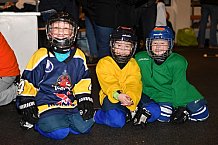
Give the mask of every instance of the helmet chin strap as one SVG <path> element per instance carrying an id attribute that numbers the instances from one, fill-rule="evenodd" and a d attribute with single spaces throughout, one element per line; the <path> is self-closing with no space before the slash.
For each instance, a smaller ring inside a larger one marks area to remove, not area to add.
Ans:
<path id="1" fill-rule="evenodd" d="M 69 52 L 71 48 L 72 47 L 61 48 L 53 46 L 52 45 L 53 49 L 54 52 L 64 54 Z"/>
<path id="2" fill-rule="evenodd" d="M 154 59 L 154 61 L 157 65 L 161 65 L 166 59 L 167 58 L 163 59 Z"/>
<path id="3" fill-rule="evenodd" d="M 164 57 L 164 56 L 160 57 L 159 58 L 157 57 L 153 57 L 154 60 L 157 65 L 160 65 L 165 62 L 165 60 L 169 57 L 167 56 Z"/>

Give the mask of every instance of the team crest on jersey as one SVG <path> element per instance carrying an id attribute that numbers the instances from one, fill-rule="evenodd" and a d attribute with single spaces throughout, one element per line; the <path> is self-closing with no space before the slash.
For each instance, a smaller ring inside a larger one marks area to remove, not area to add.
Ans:
<path id="1" fill-rule="evenodd" d="M 71 79 L 67 72 L 66 73 L 66 69 L 62 74 L 63 75 L 59 76 L 56 82 L 53 86 L 55 89 L 56 90 L 64 90 L 62 91 L 66 90 L 69 90 L 70 91 L 72 87 Z"/>
<path id="2" fill-rule="evenodd" d="M 51 72 L 54 68 L 54 67 L 53 63 L 49 60 L 47 60 L 45 71 L 47 73 Z"/>
<path id="3" fill-rule="evenodd" d="M 56 105 L 67 106 L 72 105 L 72 103 L 70 99 L 69 98 L 69 97 L 73 97 L 72 86 L 71 79 L 66 70 L 61 74 L 63 75 L 59 76 L 55 84 L 51 86 L 53 86 L 55 90 L 56 91 L 61 92 L 63 93 L 55 93 L 56 96 L 61 99 L 61 100 L 56 103 Z"/>

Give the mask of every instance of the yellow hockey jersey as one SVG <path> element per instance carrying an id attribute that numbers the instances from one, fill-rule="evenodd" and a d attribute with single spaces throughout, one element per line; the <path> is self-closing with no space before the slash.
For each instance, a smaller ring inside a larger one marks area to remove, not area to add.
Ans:
<path id="1" fill-rule="evenodd" d="M 96 71 L 99 83 L 100 83 L 101 89 L 99 94 L 100 98 L 100 104 L 102 105 L 105 97 L 108 96 L 108 99 L 113 103 L 118 103 L 118 100 L 117 100 L 113 98 L 113 94 L 114 92 L 119 90 L 123 93 L 129 95 L 133 102 L 133 105 L 127 107 L 129 110 L 134 111 L 139 102 L 141 98 L 142 90 L 142 86 L 140 70 L 138 65 L 134 58 L 131 58 L 130 60 L 122 70 L 113 59 L 112 57 L 108 56 L 103 58 L 98 62 L 98 63 L 96 67 Z"/>

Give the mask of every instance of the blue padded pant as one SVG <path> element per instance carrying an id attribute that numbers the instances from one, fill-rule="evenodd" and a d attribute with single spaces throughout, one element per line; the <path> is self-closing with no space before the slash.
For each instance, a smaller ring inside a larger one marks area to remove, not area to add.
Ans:
<path id="1" fill-rule="evenodd" d="M 111 103 L 108 98 L 106 96 L 103 102 L 102 109 L 98 110 L 95 115 L 94 118 L 95 122 L 99 124 L 102 124 L 110 126 L 110 127 L 121 128 L 125 125 L 126 121 L 126 114 L 127 114 L 129 110 L 125 107 L 121 105 L 119 104 L 121 103 Z M 142 96 L 142 99 L 141 99 L 139 104 L 137 105 L 140 107 L 145 107 L 151 114 L 151 118 L 148 119 L 148 122 L 153 122 L 158 118 L 160 114 L 160 110 L 159 105 L 155 103 L 149 98 L 146 97 L 148 96 Z"/>
<path id="2" fill-rule="evenodd" d="M 89 132 L 94 122 L 93 118 L 90 119 L 85 121 L 83 119 L 79 113 L 78 111 L 77 113 L 69 114 L 55 114 L 50 116 L 44 117 L 39 119 L 38 123 L 35 125 L 35 129 L 41 134 L 46 137 L 59 140 L 62 139 L 64 139 L 69 133 L 76 134 L 86 133 Z"/>
<path id="3" fill-rule="evenodd" d="M 205 99 L 202 99 L 198 100 L 191 102 L 187 104 L 187 109 L 188 109 L 190 114 L 189 116 L 189 120 L 194 121 L 202 121 L 206 120 L 209 116 L 209 113 L 206 100 Z"/>
<path id="4" fill-rule="evenodd" d="M 208 107 L 207 107 L 205 99 L 200 99 L 202 100 L 198 100 L 188 103 L 186 106 L 186 107 L 189 112 L 189 120 L 194 121 L 202 121 L 208 118 L 209 116 L 209 114 Z M 163 122 L 169 122 L 170 120 L 170 118 L 173 112 L 173 108 L 171 103 L 159 103 L 161 110 L 161 114 L 159 118 L 158 117 L 158 121 Z"/>
<path id="5" fill-rule="evenodd" d="M 159 105 L 156 103 L 146 95 L 144 94 L 142 94 L 141 99 L 138 105 L 138 107 L 145 108 L 150 112 L 151 116 L 147 121 L 148 122 L 152 122 L 156 121 L 159 117 L 161 112 Z"/>
<path id="6" fill-rule="evenodd" d="M 111 103 L 108 98 L 109 97 L 105 97 L 104 101 L 103 102 L 102 109 L 98 110 L 95 114 L 94 118 L 95 122 L 99 124 L 103 124 L 112 127 L 117 128 L 121 128 L 125 125 L 126 119 L 126 114 L 128 113 L 128 109 L 120 104 L 120 102 L 118 103 Z"/>
<path id="7" fill-rule="evenodd" d="M 95 122 L 99 124 L 103 124 L 111 127 L 117 128 L 121 128 L 125 125 L 126 119 L 126 113 L 119 109 L 113 109 L 106 111 L 102 109 L 101 109 L 97 111 L 94 117 Z"/>

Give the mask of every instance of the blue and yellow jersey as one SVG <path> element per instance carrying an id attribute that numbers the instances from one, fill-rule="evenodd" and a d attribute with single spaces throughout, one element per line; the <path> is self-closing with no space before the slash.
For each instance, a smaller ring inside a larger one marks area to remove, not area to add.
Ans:
<path id="1" fill-rule="evenodd" d="M 45 48 L 41 48 L 34 53 L 26 67 L 22 75 L 22 80 L 24 84 L 23 87 L 19 93 L 19 95 L 23 96 L 27 96 L 34 97 L 39 110 L 39 114 L 51 109 L 58 108 L 75 108 L 77 105 L 77 98 L 85 96 L 91 96 L 91 80 L 86 63 L 85 55 L 80 49 L 76 49 L 76 51 L 72 58 L 67 60 L 63 62 L 59 62 L 54 55 Z"/>

